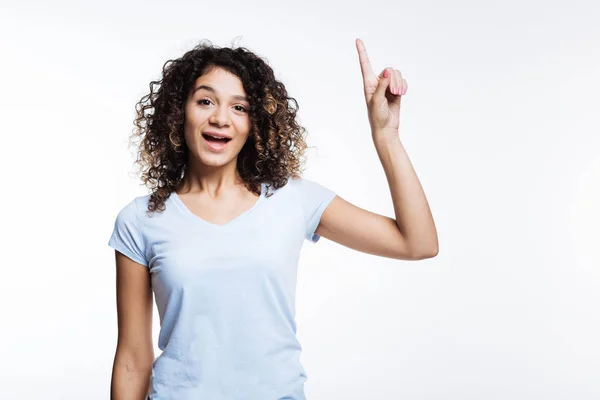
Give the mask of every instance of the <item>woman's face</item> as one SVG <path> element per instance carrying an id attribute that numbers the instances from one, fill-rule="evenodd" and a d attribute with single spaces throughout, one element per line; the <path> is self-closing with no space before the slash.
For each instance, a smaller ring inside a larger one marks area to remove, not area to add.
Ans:
<path id="1" fill-rule="evenodd" d="M 247 140 L 251 124 L 249 116 L 249 103 L 245 98 L 246 94 L 243 88 L 242 81 L 235 75 L 219 67 L 214 67 L 198 78 L 192 87 L 185 106 L 185 117 L 184 130 L 185 140 L 190 152 L 190 156 L 202 164 L 215 167 L 223 166 L 236 161 L 237 156 Z M 209 136 L 211 133 L 216 136 L 221 135 L 228 139 L 214 139 Z"/>

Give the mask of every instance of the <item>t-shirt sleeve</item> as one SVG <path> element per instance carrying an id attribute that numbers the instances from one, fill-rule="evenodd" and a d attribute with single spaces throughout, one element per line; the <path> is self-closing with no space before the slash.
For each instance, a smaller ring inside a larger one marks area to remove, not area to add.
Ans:
<path id="1" fill-rule="evenodd" d="M 125 206 L 118 214 L 115 221 L 113 231 L 108 243 L 109 246 L 136 262 L 143 265 L 149 266 L 145 256 L 145 246 L 142 234 L 139 228 L 139 223 L 137 213 L 138 211 L 135 199 Z"/>
<path id="2" fill-rule="evenodd" d="M 315 233 L 323 213 L 327 207 L 335 197 L 336 193 L 330 189 L 318 183 L 307 179 L 301 178 L 296 180 L 299 189 L 302 202 L 306 225 L 305 236 L 306 240 L 316 243 L 321 237 Z"/>

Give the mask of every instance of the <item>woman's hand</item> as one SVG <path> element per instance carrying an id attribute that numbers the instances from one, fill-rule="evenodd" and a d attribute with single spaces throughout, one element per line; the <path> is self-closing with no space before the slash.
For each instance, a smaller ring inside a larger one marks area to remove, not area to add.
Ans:
<path id="1" fill-rule="evenodd" d="M 381 136 L 398 136 L 399 116 L 401 96 L 405 94 L 407 89 L 407 81 L 403 79 L 400 71 L 390 67 L 386 68 L 377 76 L 373 71 L 368 58 L 367 52 L 362 40 L 356 38 L 356 45 L 358 52 L 363 79 L 364 87 L 364 92 L 367 105 L 369 121 L 374 138 Z"/>

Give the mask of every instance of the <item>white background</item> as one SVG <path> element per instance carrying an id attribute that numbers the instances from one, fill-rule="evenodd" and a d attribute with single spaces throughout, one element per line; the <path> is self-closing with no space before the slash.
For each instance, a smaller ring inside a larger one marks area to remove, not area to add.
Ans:
<path id="1" fill-rule="evenodd" d="M 133 150 L 126 147 L 133 127 L 134 107 L 167 60 L 177 58 L 205 37 L 220 46 L 245 46 L 265 58 L 300 106 L 299 122 L 308 129 L 309 157 L 305 176 L 326 186 L 360 207 L 394 217 L 386 178 L 371 140 L 354 39 L 363 39 L 377 74 L 387 66 L 401 70 L 410 87 L 402 102 L 400 135 L 426 193 L 438 229 L 440 250 L 436 258 L 415 262 L 392 260 L 360 253 L 327 240 L 304 245 L 298 278 L 297 307 L 298 334 L 304 350 L 301 360 L 307 372 L 306 393 L 309 400 L 334 399 L 566 399 L 600 399 L 600 233 L 600 5 L 593 1 L 296 1 L 143 1 L 41 2 L 2 3 L 0 15 L 2 230 L 0 361 L 0 397 L 4 399 L 108 399 L 117 333 L 114 252 L 107 244 L 117 212 L 134 197 L 148 193 L 134 175 Z M 158 338 L 158 313 L 154 310 L 154 339 Z"/>

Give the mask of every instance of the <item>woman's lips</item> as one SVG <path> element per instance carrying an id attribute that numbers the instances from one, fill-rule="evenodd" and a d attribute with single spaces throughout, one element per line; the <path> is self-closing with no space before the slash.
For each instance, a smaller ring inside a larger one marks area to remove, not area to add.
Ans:
<path id="1" fill-rule="evenodd" d="M 218 152 L 223 152 L 226 148 L 231 140 L 226 141 L 222 141 L 208 140 L 206 138 L 203 134 L 202 136 L 204 141 L 207 145 L 207 146 L 211 151 Z"/>

